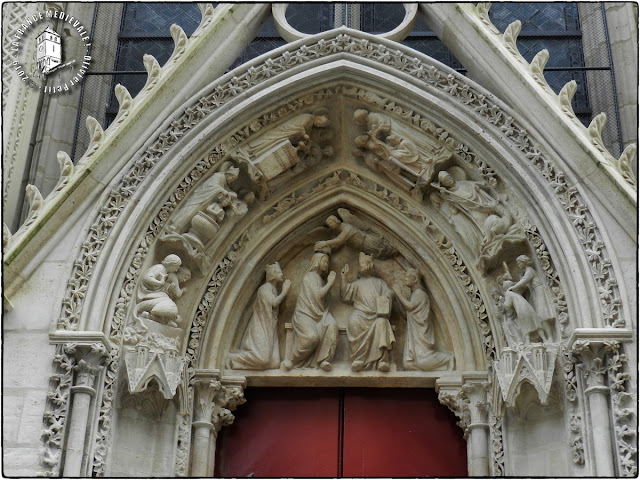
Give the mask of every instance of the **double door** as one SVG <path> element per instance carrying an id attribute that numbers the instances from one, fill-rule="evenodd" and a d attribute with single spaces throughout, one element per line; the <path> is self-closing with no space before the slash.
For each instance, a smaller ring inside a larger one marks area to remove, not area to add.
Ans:
<path id="1" fill-rule="evenodd" d="M 249 388 L 246 392 L 247 402 L 235 411 L 236 419 L 233 425 L 226 427 L 219 433 L 216 455 L 216 477 L 369 477 L 394 477 L 467 476 L 466 443 L 454 415 L 438 402 L 435 392 L 430 389 L 314 388 Z"/>

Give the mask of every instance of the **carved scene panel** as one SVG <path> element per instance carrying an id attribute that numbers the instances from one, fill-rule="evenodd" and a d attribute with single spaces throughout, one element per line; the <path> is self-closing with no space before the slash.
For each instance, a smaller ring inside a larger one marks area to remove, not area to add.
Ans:
<path id="1" fill-rule="evenodd" d="M 309 368 L 329 372 L 333 370 L 357 372 L 372 370 L 380 372 L 454 370 L 453 348 L 440 307 L 424 281 L 424 277 L 399 251 L 389 233 L 381 231 L 363 215 L 356 215 L 346 208 L 338 208 L 325 218 L 324 225 L 298 232 L 291 248 L 279 257 L 278 264 L 268 265 L 257 290 L 248 301 L 239 322 L 225 367 L 239 370 L 279 370 L 283 373 L 300 368 Z"/>

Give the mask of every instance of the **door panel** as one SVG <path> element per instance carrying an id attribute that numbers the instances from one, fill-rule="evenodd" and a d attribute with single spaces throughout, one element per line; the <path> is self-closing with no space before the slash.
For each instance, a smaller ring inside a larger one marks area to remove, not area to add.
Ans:
<path id="1" fill-rule="evenodd" d="M 224 428 L 219 435 L 216 456 L 215 477 L 244 477 L 252 473 L 256 477 L 338 477 L 339 403 L 339 389 L 322 389 L 258 388 L 246 390 L 247 402 L 234 412 L 236 418 L 232 426 Z"/>
<path id="2" fill-rule="evenodd" d="M 431 389 L 391 389 L 249 388 L 245 393 L 248 401 L 234 412 L 236 419 L 233 425 L 223 428 L 218 437 L 215 473 L 216 477 L 243 477 L 253 473 L 254 477 L 396 477 L 467 476 L 466 444 L 453 414 L 438 402 L 436 393 Z"/>
<path id="3" fill-rule="evenodd" d="M 438 402 L 436 393 L 429 389 L 347 389 L 344 398 L 344 424 L 343 477 L 396 477 L 467 476 L 466 443 L 452 413 Z"/>

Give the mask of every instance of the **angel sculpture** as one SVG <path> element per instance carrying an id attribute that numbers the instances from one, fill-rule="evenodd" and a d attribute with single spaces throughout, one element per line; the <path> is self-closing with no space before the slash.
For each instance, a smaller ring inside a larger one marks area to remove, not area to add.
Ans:
<path id="1" fill-rule="evenodd" d="M 395 247 L 389 243 L 387 239 L 372 231 L 365 222 L 362 221 L 352 214 L 347 209 L 339 208 L 338 213 L 342 221 L 333 215 L 329 216 L 325 222 L 329 228 L 338 232 L 337 236 L 330 240 L 317 242 L 315 246 L 316 250 L 323 249 L 328 247 L 335 248 L 339 248 L 345 244 L 358 251 L 362 251 L 379 259 L 385 259 L 393 257 L 398 253 Z"/>

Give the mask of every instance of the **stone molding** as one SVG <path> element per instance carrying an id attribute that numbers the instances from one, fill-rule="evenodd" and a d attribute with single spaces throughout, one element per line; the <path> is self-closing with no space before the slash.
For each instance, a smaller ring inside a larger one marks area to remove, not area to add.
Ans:
<path id="1" fill-rule="evenodd" d="M 580 371 L 584 376 L 585 382 L 583 392 L 592 409 L 602 405 L 602 401 L 597 398 L 592 402 L 590 397 L 598 397 L 606 399 L 607 411 L 599 412 L 591 412 L 591 423 L 600 425 L 605 418 L 607 426 L 609 415 L 613 420 L 611 442 L 615 453 L 613 461 L 615 467 L 607 467 L 608 460 L 607 443 L 601 445 L 602 439 L 596 431 L 585 437 L 596 443 L 591 461 L 597 474 L 613 474 L 626 477 L 635 477 L 637 473 L 637 412 L 637 401 L 632 393 L 627 392 L 630 375 L 627 364 L 627 355 L 623 353 L 623 344 L 633 340 L 633 332 L 616 329 L 595 329 L 579 328 L 574 330 L 567 343 L 569 363 L 565 370 L 569 375 L 567 398 L 571 401 L 575 399 L 581 383 L 573 379 Z M 573 435 L 574 462 L 581 466 L 586 460 L 583 433 L 593 431 L 585 424 L 586 416 L 581 412 L 572 414 L 570 428 Z"/>
<path id="2" fill-rule="evenodd" d="M 588 219 L 586 207 L 580 203 L 577 188 L 568 186 L 562 174 L 558 174 L 550 163 L 528 138 L 526 133 L 511 119 L 506 119 L 499 106 L 494 104 L 484 95 L 475 93 L 473 88 L 455 82 L 464 81 L 449 73 L 446 77 L 434 67 L 427 68 L 418 61 L 410 62 L 404 54 L 391 53 L 383 46 L 376 52 L 368 49 L 369 40 L 357 41 L 345 34 L 340 34 L 332 40 L 299 49 L 306 54 L 327 55 L 338 52 L 360 53 L 381 63 L 398 68 L 410 75 L 424 79 L 427 83 L 459 100 L 477 113 L 489 118 L 489 122 L 500 126 L 505 135 L 515 140 L 518 147 L 542 173 L 544 177 L 557 184 L 556 191 L 561 202 L 566 196 L 566 205 L 571 212 L 576 208 L 582 221 L 575 226 L 579 234 L 582 230 L 581 225 L 588 224 L 587 238 L 595 237 L 597 230 L 596 224 Z M 119 190 L 112 193 L 106 208 L 101 211 L 91 231 L 93 241 L 88 242 L 81 260 L 74 270 L 74 277 L 70 284 L 76 291 L 65 300 L 65 308 L 58 327 L 72 329 L 78 325 L 83 302 L 83 294 L 79 294 L 89 283 L 92 267 L 113 225 L 134 192 L 164 152 L 168 151 L 186 132 L 200 121 L 195 113 L 189 117 L 183 117 L 181 121 L 173 120 L 171 127 L 158 139 L 155 153 L 151 148 L 125 176 Z M 227 89 L 217 89 L 198 105 L 194 105 L 191 111 L 196 112 L 198 108 L 213 110 L 245 88 L 258 84 L 257 70 L 250 66 L 242 81 L 235 76 L 227 85 Z M 617 290 L 611 267 L 601 259 L 604 254 L 604 243 L 595 250 L 597 262 L 606 272 L 606 293 L 610 297 L 616 295 Z M 264 63 L 262 75 L 271 68 L 272 74 L 288 69 L 290 57 L 284 54 L 276 60 Z M 619 317 L 619 303 L 612 302 L 612 312 L 607 315 L 612 323 L 623 321 Z"/>
<path id="3" fill-rule="evenodd" d="M 103 335 L 98 333 L 91 335 L 70 335 L 66 339 L 59 336 L 53 340 L 56 345 L 56 352 L 54 356 L 53 371 L 50 377 L 49 392 L 45 408 L 44 419 L 45 429 L 43 434 L 44 446 L 39 474 L 46 476 L 57 476 L 61 474 L 59 463 L 63 452 L 64 439 L 66 435 L 67 419 L 72 393 L 79 391 L 94 396 L 96 392 L 95 383 L 95 378 L 105 368 L 101 365 L 107 356 L 108 348 Z"/>
<path id="4" fill-rule="evenodd" d="M 577 188 L 568 186 L 563 173 L 556 171 L 543 154 L 526 136 L 526 132 L 514 123 L 511 117 L 507 118 L 500 114 L 497 105 L 491 106 L 488 98 L 483 95 L 477 96 L 468 88 L 461 88 L 456 84 L 448 88 L 455 77 L 449 74 L 446 83 L 442 83 L 445 77 L 434 71 L 432 81 L 438 87 L 443 88 L 450 94 L 459 98 L 467 96 L 467 105 L 472 105 L 480 101 L 479 106 L 475 108 L 476 112 L 483 113 L 489 117 L 489 122 L 504 123 L 500 129 L 508 136 L 513 136 L 516 143 L 532 162 L 555 187 L 558 198 L 568 212 L 570 217 L 577 216 L 573 223 L 579 235 L 584 236 L 585 248 L 593 252 L 591 265 L 597 282 L 605 289 L 602 294 L 611 298 L 617 296 L 617 285 L 611 266 L 604 249 L 604 243 L 597 237 L 597 226 L 591 218 L 585 205 L 580 202 Z M 112 193 L 112 198 L 109 202 L 110 207 L 105 213 L 109 212 L 112 220 L 101 217 L 94 228 L 104 230 L 104 224 L 108 225 L 115 220 L 124 207 L 133 191 L 142 180 L 151 166 L 158 160 L 157 153 L 150 155 L 149 159 L 154 158 L 151 162 L 143 162 L 125 177 L 121 193 Z M 620 318 L 620 303 L 613 301 L 602 306 L 608 310 L 604 314 L 608 324 L 620 325 L 624 320 Z M 172 144 L 184 134 L 175 132 L 162 139 L 161 144 Z M 219 97 L 224 95 L 225 90 L 216 90 L 210 101 L 210 105 L 221 105 Z M 59 328 L 65 328 L 65 324 L 69 323 L 68 328 L 73 328 L 77 322 L 73 315 L 68 321 L 63 314 Z M 341 35 L 335 41 L 339 44 L 345 42 L 349 45 L 350 40 Z M 70 305 L 68 310 L 77 311 L 76 305 Z M 186 120 L 186 125 L 193 126 L 193 120 Z M 236 92 L 239 90 L 230 88 L 227 92 Z M 174 121 L 172 129 L 178 127 L 178 123 Z M 240 81 L 234 78 L 231 83 Z M 81 276 L 78 280 L 85 283 Z M 356 41 L 351 45 L 359 45 Z M 423 73 L 428 78 L 429 73 Z"/>
<path id="5" fill-rule="evenodd" d="M 492 23 L 488 14 L 491 3 L 482 2 L 476 6 L 471 4 L 430 5 L 424 4 L 421 8 L 429 25 L 465 65 L 470 72 L 493 89 L 502 93 L 516 103 L 524 99 L 535 98 L 537 104 L 546 106 L 538 111 L 541 119 L 547 119 L 547 129 L 555 125 L 567 134 L 561 138 L 567 138 L 582 152 L 591 157 L 592 161 L 599 165 L 631 202 L 635 202 L 635 180 L 628 161 L 623 157 L 628 157 L 628 153 L 619 159 L 614 158 L 603 145 L 600 136 L 606 116 L 586 128 L 579 122 L 570 105 L 570 99 L 575 91 L 575 82 L 567 84 L 568 90 L 563 90 L 559 96 L 552 91 L 544 78 L 542 69 L 548 58 L 548 53 L 540 52 L 530 64 L 522 57 L 517 48 L 516 42 L 522 23 L 518 19 L 508 26 L 502 35 Z M 490 50 L 491 60 L 497 64 L 495 69 L 509 74 L 501 76 L 494 71 L 488 76 L 476 61 L 474 54 L 483 49 Z M 456 37 L 466 37 L 466 42 L 459 42 L 455 46 L 445 40 L 449 37 L 443 33 L 444 25 L 456 24 Z M 506 80 L 513 75 L 514 81 Z M 569 102 L 565 99 L 569 91 Z"/>

